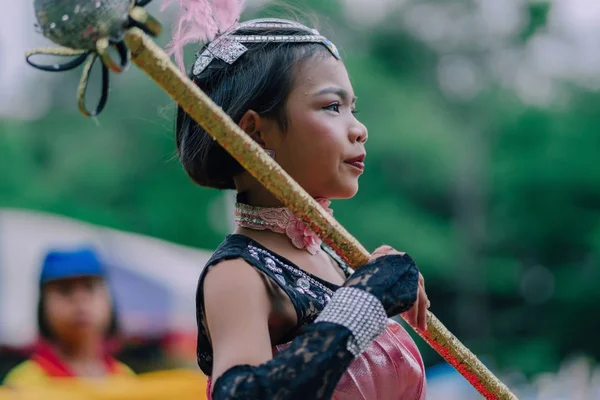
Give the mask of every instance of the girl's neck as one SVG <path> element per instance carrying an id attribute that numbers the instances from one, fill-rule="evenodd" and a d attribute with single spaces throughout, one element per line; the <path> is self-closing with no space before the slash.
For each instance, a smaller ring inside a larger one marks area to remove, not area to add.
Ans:
<path id="1" fill-rule="evenodd" d="M 91 340 L 82 341 L 75 343 L 62 343 L 54 347 L 59 356 L 72 372 L 77 376 L 89 378 L 102 378 L 109 374 L 106 361 L 102 340 Z"/>
<path id="2" fill-rule="evenodd" d="M 260 207 L 271 208 L 284 207 L 283 203 L 280 201 L 273 195 L 265 189 L 266 193 L 263 191 L 241 191 L 237 193 L 236 198 L 236 202 L 253 206 Z"/>
<path id="3" fill-rule="evenodd" d="M 257 180 L 247 172 L 245 172 L 235 177 L 234 181 L 237 191 L 237 202 L 258 207 L 284 207 L 283 203 L 279 200 Z"/>

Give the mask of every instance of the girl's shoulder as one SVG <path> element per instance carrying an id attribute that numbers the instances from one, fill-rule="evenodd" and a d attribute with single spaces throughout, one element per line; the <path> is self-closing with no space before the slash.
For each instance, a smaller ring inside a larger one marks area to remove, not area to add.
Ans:
<path id="1" fill-rule="evenodd" d="M 204 267 L 209 267 L 225 260 L 240 258 L 246 258 L 248 245 L 252 240 L 246 236 L 238 234 L 232 234 L 227 236 L 214 252 Z"/>
<path id="2" fill-rule="evenodd" d="M 6 375 L 3 381 L 4 385 L 12 387 L 30 387 L 44 384 L 48 382 L 49 377 L 42 367 L 37 363 L 31 360 L 26 360 L 15 367 Z"/>

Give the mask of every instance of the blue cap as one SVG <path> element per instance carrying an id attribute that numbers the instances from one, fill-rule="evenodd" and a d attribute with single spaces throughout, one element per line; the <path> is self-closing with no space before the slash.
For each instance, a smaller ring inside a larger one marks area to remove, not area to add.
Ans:
<path id="1" fill-rule="evenodd" d="M 103 266 L 95 252 L 90 249 L 80 249 L 72 251 L 50 251 L 46 256 L 44 260 L 40 276 L 40 285 L 52 280 L 55 280 L 87 276 L 94 276 L 105 277 L 105 271 Z"/>

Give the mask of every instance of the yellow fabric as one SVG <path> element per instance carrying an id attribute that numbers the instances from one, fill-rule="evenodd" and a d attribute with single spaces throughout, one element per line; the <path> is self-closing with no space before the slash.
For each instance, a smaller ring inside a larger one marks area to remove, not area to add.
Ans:
<path id="1" fill-rule="evenodd" d="M 13 387 L 26 387 L 37 386 L 46 384 L 49 378 L 42 368 L 35 362 L 28 360 L 13 368 L 5 377 L 3 383 L 5 385 Z"/>
<path id="2" fill-rule="evenodd" d="M 36 386 L 41 386 L 46 385 L 52 380 L 43 369 L 35 361 L 28 360 L 13 368 L 6 376 L 3 382 L 4 385 L 16 388 L 22 387 L 29 388 Z M 122 363 L 118 363 L 118 372 L 108 377 L 107 379 L 112 379 L 120 377 L 133 376 L 134 372 L 129 367 Z M 67 378 L 59 378 L 63 380 Z"/>
<path id="3" fill-rule="evenodd" d="M 205 400 L 207 379 L 201 373 L 189 370 L 176 370 L 174 371 L 165 371 L 143 374 L 133 377 L 113 377 L 100 381 L 68 378 L 48 379 L 40 386 L 0 387 L 0 400 L 90 400 L 169 400 L 173 399 L 182 400 Z"/>

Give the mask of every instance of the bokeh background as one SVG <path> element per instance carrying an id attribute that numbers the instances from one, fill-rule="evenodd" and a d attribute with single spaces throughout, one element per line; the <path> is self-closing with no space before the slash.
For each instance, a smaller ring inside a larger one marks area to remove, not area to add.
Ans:
<path id="1" fill-rule="evenodd" d="M 600 399 L 599 340 L 600 268 L 600 3 L 596 0 L 332 0 L 288 1 L 286 5 L 250 0 L 244 17 L 297 14 L 315 24 L 340 47 L 358 97 L 359 118 L 369 127 L 368 158 L 359 193 L 353 200 L 333 202 L 336 218 L 370 250 L 384 242 L 413 255 L 425 276 L 433 313 L 523 399 Z M 0 370 L 5 371 L 24 356 L 35 335 L 34 309 L 39 262 L 46 248 L 91 243 L 99 249 L 110 265 L 124 319 L 129 321 L 122 357 L 139 371 L 194 365 L 194 282 L 209 254 L 232 228 L 232 193 L 199 188 L 189 181 L 174 156 L 173 130 L 175 107 L 171 100 L 137 68 L 112 78 L 112 88 L 106 109 L 98 118 L 86 119 L 78 113 L 75 94 L 80 72 L 44 73 L 25 65 L 25 50 L 49 44 L 35 29 L 32 1 L 4 2 L 0 16 L 0 315 Z M 430 399 L 474 399 L 481 398 L 421 340 L 417 340 L 428 367 Z M 173 6 L 161 12 L 158 0 L 147 8 L 169 28 L 177 10 Z M 97 100 L 97 79 L 90 90 L 89 102 Z M 157 42 L 165 46 L 171 33 L 167 28 Z M 185 58 L 191 63 L 196 49 L 190 48 Z"/>

